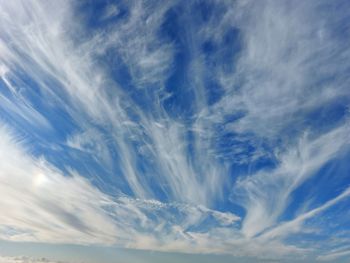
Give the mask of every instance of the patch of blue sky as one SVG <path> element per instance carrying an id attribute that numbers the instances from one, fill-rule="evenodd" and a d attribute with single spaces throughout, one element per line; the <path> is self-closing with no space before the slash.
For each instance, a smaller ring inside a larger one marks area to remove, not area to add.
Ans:
<path id="1" fill-rule="evenodd" d="M 191 76 L 189 76 L 190 64 L 190 48 L 188 44 L 189 39 L 186 38 L 186 28 L 182 26 L 182 14 L 186 12 L 185 6 L 176 6 L 167 11 L 165 15 L 164 21 L 161 27 L 160 36 L 166 39 L 175 46 L 175 55 L 173 61 L 173 69 L 170 76 L 165 83 L 165 90 L 170 96 L 163 101 L 163 106 L 169 115 L 174 118 L 180 118 L 180 120 L 185 120 L 190 119 L 196 112 L 196 103 L 195 92 L 193 88 L 194 83 L 191 83 Z"/>
<path id="2" fill-rule="evenodd" d="M 292 234 L 285 239 L 289 244 L 304 244 L 314 250 L 320 249 L 325 251 L 348 245 L 350 240 L 349 238 L 350 226 L 349 219 L 350 213 L 348 212 L 349 200 L 344 200 L 339 203 L 314 217 L 309 219 L 304 222 L 303 226 L 305 230 L 302 233 Z"/>
<path id="3" fill-rule="evenodd" d="M 99 0 L 92 2 L 79 2 L 75 3 L 74 13 L 82 20 L 87 30 L 86 33 L 91 33 L 98 30 L 102 29 L 103 30 L 107 27 L 124 20 L 129 18 L 130 10 L 126 1 L 113 1 Z"/>
<path id="4" fill-rule="evenodd" d="M 342 193 L 350 184 L 348 176 L 350 169 L 348 162 L 350 156 L 347 151 L 340 156 L 328 162 L 317 171 L 296 189 L 291 193 L 289 204 L 281 216 L 280 220 L 283 221 L 289 220 L 295 217 L 300 213 L 305 211 L 314 209 L 318 207 Z M 328 211 L 332 211 L 331 207 Z"/>

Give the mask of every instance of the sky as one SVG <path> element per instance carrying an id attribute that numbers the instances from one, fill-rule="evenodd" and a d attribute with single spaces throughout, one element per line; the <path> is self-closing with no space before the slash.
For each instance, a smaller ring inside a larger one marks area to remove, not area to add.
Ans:
<path id="1" fill-rule="evenodd" d="M 346 0 L 186 0 L 10 0 L 0 0 L 0 263 L 85 263 L 230 262 L 239 263 L 262 262 L 350 262 L 350 3 Z"/>

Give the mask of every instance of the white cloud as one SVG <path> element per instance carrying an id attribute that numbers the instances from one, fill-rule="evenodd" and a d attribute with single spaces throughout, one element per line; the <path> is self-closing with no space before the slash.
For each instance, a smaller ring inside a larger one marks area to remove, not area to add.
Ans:
<path id="1" fill-rule="evenodd" d="M 286 130 L 292 131 L 296 127 L 311 128 L 304 124 L 308 113 L 314 111 L 332 101 L 348 94 L 344 71 L 349 66 L 349 53 L 347 48 L 343 48 L 345 43 L 332 35 L 334 28 L 338 26 L 337 21 L 328 20 L 320 13 L 321 5 L 318 1 L 296 2 L 281 1 L 277 4 L 271 1 L 260 1 L 256 3 L 252 1 L 242 1 L 234 7 L 238 9 L 231 17 L 231 22 L 241 29 L 241 40 L 244 46 L 237 63 L 237 71 L 234 75 L 221 73 L 223 81 L 228 89 L 226 97 L 215 106 L 219 112 L 223 111 L 229 114 L 240 110 L 245 113 L 244 117 L 231 124 L 231 129 L 239 133 L 250 132 L 268 141 L 281 137 L 285 140 L 293 140 L 295 135 L 288 139 L 284 134 Z M 332 78 L 332 82 L 325 81 L 328 77 Z M 342 17 L 347 15 L 344 13 L 340 13 Z M 317 32 L 323 32 L 322 37 Z"/>
<path id="2" fill-rule="evenodd" d="M 341 250 L 333 251 L 330 253 L 326 253 L 328 254 L 321 255 L 317 257 L 317 260 L 322 261 L 330 262 L 334 262 L 336 260 L 346 256 L 350 255 L 350 250 L 348 249 L 346 250 Z"/>
<path id="3" fill-rule="evenodd" d="M 120 12 L 120 11 L 117 5 L 115 4 L 109 4 L 105 9 L 104 13 L 101 17 L 102 20 L 107 19 L 113 18 L 113 17 L 117 16 Z"/>
<path id="4" fill-rule="evenodd" d="M 347 187 L 343 192 L 334 198 L 328 201 L 321 206 L 304 213 L 298 216 L 292 220 L 281 224 L 261 235 L 260 238 L 264 240 L 273 238 L 285 237 L 292 233 L 296 233 L 301 231 L 303 226 L 304 221 L 311 218 L 320 213 L 342 201 L 350 196 L 350 187 Z"/>
<path id="5" fill-rule="evenodd" d="M 285 210 L 289 202 L 291 193 L 307 179 L 316 174 L 319 169 L 329 161 L 340 153 L 342 149 L 347 149 L 349 140 L 349 126 L 346 124 L 335 129 L 328 133 L 316 138 L 310 139 L 306 137 L 302 138 L 295 148 L 290 148 L 288 152 L 279 156 L 280 163 L 276 169 L 259 172 L 250 176 L 241 178 L 237 183 L 235 190 L 241 199 L 240 202 L 246 208 L 247 214 L 243 222 L 243 232 L 248 236 L 253 236 L 276 223 L 277 219 Z"/>
<path id="6" fill-rule="evenodd" d="M 67 138 L 67 142 L 66 143 L 69 147 L 85 152 L 89 154 L 95 158 L 97 162 L 101 162 L 101 165 L 107 168 L 111 168 L 112 162 L 110 154 L 107 143 L 107 139 L 103 137 L 101 133 L 94 129 L 90 129 L 83 132 L 75 134 Z"/>
<path id="7" fill-rule="evenodd" d="M 116 228 L 112 221 L 106 214 L 103 207 L 109 202 L 109 198 L 90 185 L 88 181 L 77 175 L 64 175 L 42 159 L 36 159 L 26 154 L 24 149 L 16 142 L 7 129 L 2 126 L 0 130 L 1 137 L 0 148 L 0 154 L 2 161 L 0 167 L 1 192 L 3 197 L 0 202 L 2 212 L 0 213 L 1 229 L 0 234 L 1 238 L 9 240 L 54 242 L 79 243 L 113 243 L 117 232 Z"/>
<path id="8" fill-rule="evenodd" d="M 174 95 L 166 92 L 166 81 L 172 72 L 177 49 L 176 44 L 159 39 L 159 32 L 167 12 L 176 2 L 169 1 L 160 5 L 145 1 L 128 1 L 124 3 L 130 12 L 127 19 L 121 19 L 102 30 L 86 32 L 70 1 L 0 1 L 0 76 L 10 94 L 0 94 L 0 107 L 15 119 L 46 129 L 55 129 L 59 124 L 49 122 L 40 111 L 31 104 L 26 92 L 36 85 L 46 106 L 66 111 L 77 129 L 60 142 L 92 156 L 102 168 L 108 168 L 115 180 L 125 180 L 131 196 L 122 195 L 125 189 L 117 189 L 115 196 L 110 196 L 94 186 L 84 177 L 71 169 L 70 174 L 65 174 L 43 158 L 32 157 L 30 146 L 26 148 L 16 140 L 13 132 L 0 126 L 0 192 L 5 198 L 0 198 L 0 237 L 6 240 L 115 245 L 144 249 L 206 253 L 229 253 L 234 255 L 279 258 L 295 253 L 308 254 L 308 248 L 291 246 L 283 242 L 285 237 L 303 228 L 303 222 L 349 196 L 347 191 L 313 210 L 307 211 L 282 224 L 279 220 L 290 201 L 291 193 L 329 161 L 339 156 L 349 148 L 349 127 L 345 120 L 335 124 L 324 121 L 319 130 L 304 122 L 308 114 L 348 94 L 348 82 L 343 72 L 349 65 L 348 43 L 332 37 L 332 24 L 317 11 L 318 1 L 293 2 L 293 8 L 289 8 L 288 1 L 245 1 L 222 3 L 225 8 L 222 18 L 210 19 L 204 29 L 188 24 L 181 36 L 188 46 L 187 89 L 193 91 L 193 123 L 189 124 L 180 118 L 172 118 L 162 106 L 164 99 Z M 254 173 L 235 182 L 230 167 L 217 152 L 216 141 L 221 139 L 219 132 L 235 133 L 239 142 L 256 146 L 257 150 L 249 156 L 238 156 L 243 150 L 240 145 L 227 146 L 235 163 L 248 164 L 264 156 L 275 157 L 276 168 Z M 224 42 L 223 35 L 232 28 L 238 28 L 242 48 L 233 71 L 228 71 L 219 66 L 211 68 L 209 73 L 204 70 L 206 61 L 201 50 L 203 42 L 209 39 L 218 44 Z M 215 210 L 215 205 L 227 197 L 223 192 L 233 183 L 232 201 L 246 210 L 243 219 L 233 213 Z M 225 96 L 212 105 L 208 104 L 204 78 L 209 74 L 223 85 Z M 109 67 L 98 61 L 107 55 L 116 66 L 123 64 L 130 75 L 130 83 L 126 85 L 112 77 Z M 109 4 L 101 18 L 107 20 L 118 15 L 122 7 Z M 131 96 L 147 94 L 151 110 L 147 111 Z M 191 2 L 179 16 L 180 22 L 187 22 L 191 17 Z M 225 122 L 225 117 L 242 111 L 242 117 L 230 123 Z M 25 72 L 35 83 L 22 82 L 19 75 Z M 257 147 L 261 141 L 269 145 L 270 151 Z M 138 169 L 141 161 L 147 162 L 146 168 Z M 103 181 L 105 174 L 95 175 Z M 334 74 L 332 81 L 323 81 Z M 113 175 L 113 166 L 119 167 Z"/>
<path id="9" fill-rule="evenodd" d="M 182 243 L 185 248 L 191 242 L 185 234 L 187 228 L 194 226 L 212 214 L 217 220 L 216 225 L 229 225 L 240 219 L 231 213 L 225 213 L 208 209 L 204 207 L 193 207 L 181 204 L 164 204 L 155 200 L 147 200 L 124 198 L 113 199 L 107 196 L 91 185 L 87 180 L 75 173 L 65 175 L 42 159 L 37 159 L 29 155 L 23 147 L 16 141 L 14 136 L 9 130 L 2 126 L 0 130 L 0 135 L 2 139 L 0 143 L 0 158 L 3 160 L 0 165 L 0 190 L 4 198 L 0 200 L 1 211 L 0 216 L 0 238 L 15 241 L 36 241 L 54 243 L 98 244 L 117 244 L 130 247 L 144 249 L 164 250 L 169 246 L 175 246 L 176 241 Z M 156 214 L 158 219 L 152 219 Z M 148 243 L 152 239 L 155 243 Z M 181 237 L 175 237 L 180 233 Z"/>

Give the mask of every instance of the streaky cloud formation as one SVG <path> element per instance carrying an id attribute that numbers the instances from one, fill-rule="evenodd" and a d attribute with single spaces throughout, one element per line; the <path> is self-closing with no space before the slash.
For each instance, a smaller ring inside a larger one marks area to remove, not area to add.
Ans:
<path id="1" fill-rule="evenodd" d="M 349 260 L 350 223 L 350 165 L 349 81 L 350 57 L 350 5 L 344 0 L 326 1 L 249 1 L 179 1 L 82 1 L 0 0 L 0 236 L 2 240 L 97 246 L 109 246 L 169 252 L 227 254 L 244 259 L 288 261 L 299 260 L 342 262 Z M 4 262 L 37 262 L 25 259 L 7 258 Z"/>

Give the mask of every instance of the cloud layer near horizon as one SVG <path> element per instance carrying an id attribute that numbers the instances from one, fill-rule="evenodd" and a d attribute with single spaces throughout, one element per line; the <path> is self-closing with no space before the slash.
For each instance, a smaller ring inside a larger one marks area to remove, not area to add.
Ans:
<path id="1" fill-rule="evenodd" d="M 17 257 L 4 257 L 0 256 L 0 262 L 3 263 L 65 263 L 63 262 L 51 261 L 45 258 L 37 259 L 32 258 L 23 256 Z"/>

